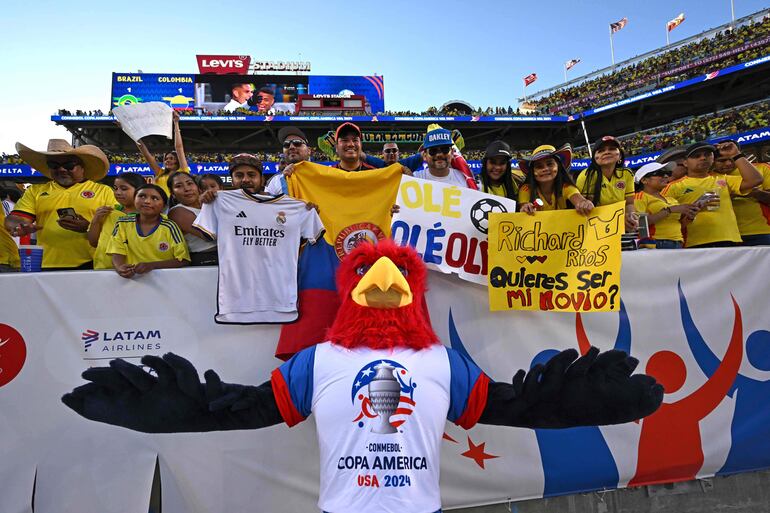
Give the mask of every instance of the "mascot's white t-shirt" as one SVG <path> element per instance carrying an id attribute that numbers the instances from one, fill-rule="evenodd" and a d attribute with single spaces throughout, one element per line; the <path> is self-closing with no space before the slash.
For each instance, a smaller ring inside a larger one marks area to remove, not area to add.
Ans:
<path id="1" fill-rule="evenodd" d="M 242 190 L 220 191 L 215 201 L 204 205 L 193 225 L 217 240 L 219 259 L 218 294 L 218 307 L 215 321 L 219 323 L 287 323 L 297 319 L 297 261 L 301 239 L 306 239 L 313 243 L 323 234 L 323 225 L 315 209 L 308 209 L 305 202 L 285 196 L 276 197 L 250 194 Z"/>
<path id="2" fill-rule="evenodd" d="M 439 344 L 423 350 L 395 349 L 387 351 L 364 348 L 349 349 L 326 342 L 302 351 L 273 372 L 272 385 L 277 404 L 286 423 L 291 426 L 305 419 L 311 412 L 315 415 L 321 459 L 321 471 L 319 507 L 330 513 L 362 512 L 373 508 L 377 511 L 397 513 L 431 513 L 440 509 L 439 474 L 440 445 L 447 419 L 467 429 L 476 423 L 486 403 L 489 379 L 473 362 L 456 351 Z"/>

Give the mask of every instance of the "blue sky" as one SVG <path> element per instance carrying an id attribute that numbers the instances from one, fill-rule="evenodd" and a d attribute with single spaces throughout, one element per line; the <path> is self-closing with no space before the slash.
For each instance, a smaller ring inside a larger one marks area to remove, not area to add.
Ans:
<path id="1" fill-rule="evenodd" d="M 0 53 L 5 71 L 0 82 L 0 151 L 13 153 L 16 140 L 41 149 L 50 137 L 69 137 L 67 132 L 50 122 L 50 115 L 59 108 L 109 109 L 111 72 L 122 71 L 197 73 L 195 54 L 242 54 L 261 60 L 306 60 L 312 63 L 312 73 L 326 75 L 384 75 L 386 109 L 419 111 L 452 99 L 462 99 L 476 106 L 515 105 L 522 92 L 522 77 L 535 71 L 540 79 L 526 90 L 531 93 L 563 82 L 563 62 L 576 57 L 583 61 L 570 71 L 570 78 L 610 65 L 608 24 L 626 16 L 630 23 L 614 37 L 616 62 L 665 46 L 665 22 L 684 11 L 687 20 L 670 34 L 673 42 L 730 21 L 730 0 L 648 0 L 641 2 L 584 0 L 532 1 L 409 1 L 267 2 L 135 1 L 124 3 L 36 0 L 3 2 Z M 734 0 L 736 18 L 767 8 L 767 0 Z"/>

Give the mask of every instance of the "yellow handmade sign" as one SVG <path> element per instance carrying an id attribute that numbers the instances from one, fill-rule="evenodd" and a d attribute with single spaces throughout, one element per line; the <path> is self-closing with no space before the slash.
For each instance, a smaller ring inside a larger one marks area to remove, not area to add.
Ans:
<path id="1" fill-rule="evenodd" d="M 510 310 L 535 310 L 576 312 L 599 311 L 619 311 L 620 301 L 621 236 L 624 230 L 624 206 L 623 202 L 595 208 L 588 217 L 577 214 L 574 210 L 538 212 L 533 215 L 522 213 L 491 214 L 489 218 L 488 275 L 490 305 L 491 311 Z"/>

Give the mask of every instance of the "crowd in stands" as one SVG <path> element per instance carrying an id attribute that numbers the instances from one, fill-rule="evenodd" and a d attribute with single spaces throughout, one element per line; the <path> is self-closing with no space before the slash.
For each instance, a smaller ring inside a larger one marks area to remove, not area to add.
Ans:
<path id="1" fill-rule="evenodd" d="M 770 126 L 770 99 L 736 108 L 689 118 L 654 128 L 619 137 L 627 156 L 640 155 L 661 151 L 669 147 L 687 145 L 697 141 L 729 136 L 734 134 Z M 587 146 L 576 148 L 575 154 L 580 158 L 589 158 Z"/>
<path id="2" fill-rule="evenodd" d="M 679 82 L 702 74 L 756 58 L 770 53 L 770 16 L 761 20 L 718 33 L 714 35 L 633 63 L 606 74 L 557 91 L 532 101 L 540 114 L 551 114 L 566 115 L 607 104 L 673 83 Z M 739 51 L 743 47 L 751 47 Z"/>
<path id="3" fill-rule="evenodd" d="M 680 146 L 707 139 L 729 136 L 751 130 L 770 126 L 770 99 L 718 112 L 692 117 L 650 129 L 617 137 L 623 145 L 626 156 L 642 155 L 660 151 L 673 146 Z M 190 162 L 205 163 L 229 162 L 230 156 L 224 153 L 214 152 L 187 153 Z M 137 153 L 108 153 L 110 163 L 117 164 L 142 162 L 142 157 Z M 263 162 L 279 163 L 282 159 L 282 153 L 255 151 L 254 154 Z M 311 152 L 311 161 L 337 161 L 336 155 L 315 149 Z M 484 150 L 465 148 L 463 154 L 467 160 L 479 161 L 483 158 Z M 0 163 L 9 164 L 22 164 L 23 162 L 18 156 L 1 153 Z M 590 159 L 587 146 L 577 146 L 574 151 L 575 158 Z M 531 148 L 513 148 L 513 158 L 519 160 L 531 152 Z M 385 157 L 381 151 L 370 151 L 371 155 L 380 159 Z M 496 114 L 504 109 L 497 110 L 490 108 Z"/>

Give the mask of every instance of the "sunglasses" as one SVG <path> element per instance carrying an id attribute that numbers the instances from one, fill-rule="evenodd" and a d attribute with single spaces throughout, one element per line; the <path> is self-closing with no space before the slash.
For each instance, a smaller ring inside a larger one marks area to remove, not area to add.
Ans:
<path id="1" fill-rule="evenodd" d="M 54 170 L 60 168 L 62 168 L 68 171 L 72 171 L 76 166 L 80 165 L 80 162 L 76 161 L 59 162 L 55 161 L 47 161 L 46 164 L 49 170 Z"/>
<path id="2" fill-rule="evenodd" d="M 670 177 L 672 176 L 672 172 L 657 172 L 647 175 L 650 177 L 662 177 L 660 178 L 666 177 Z"/>
<path id="3" fill-rule="evenodd" d="M 389 149 L 382 150 L 387 154 L 392 153 L 396 153 L 400 150 L 393 148 L 391 148 Z"/>
<path id="4" fill-rule="evenodd" d="M 298 139 L 292 139 L 294 140 L 289 140 L 284 142 L 283 145 L 283 149 L 287 149 L 292 146 L 297 147 L 297 148 L 302 146 L 306 144 L 305 141 Z"/>
<path id="5" fill-rule="evenodd" d="M 443 146 L 438 146 L 429 148 L 427 151 L 429 155 L 434 156 L 438 154 L 438 153 L 445 154 L 449 154 L 451 150 L 451 146 L 447 145 L 441 145 Z"/>

